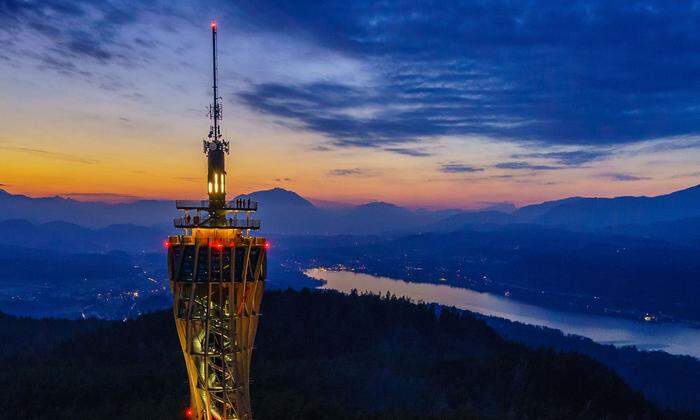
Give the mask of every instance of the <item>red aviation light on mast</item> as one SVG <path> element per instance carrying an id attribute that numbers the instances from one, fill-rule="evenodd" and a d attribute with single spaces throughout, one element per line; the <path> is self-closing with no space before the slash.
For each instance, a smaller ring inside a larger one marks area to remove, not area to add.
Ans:
<path id="1" fill-rule="evenodd" d="M 184 413 L 186 418 L 192 418 L 193 414 L 193 409 L 190 407 L 189 407 L 185 409 L 185 413 Z"/>
<path id="2" fill-rule="evenodd" d="M 211 28 L 214 28 L 214 30 L 217 26 L 217 22 L 214 20 L 212 20 L 211 23 Z"/>

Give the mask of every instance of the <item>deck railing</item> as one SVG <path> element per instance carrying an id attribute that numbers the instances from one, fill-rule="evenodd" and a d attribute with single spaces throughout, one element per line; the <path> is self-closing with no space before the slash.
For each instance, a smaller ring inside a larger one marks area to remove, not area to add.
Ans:
<path id="1" fill-rule="evenodd" d="M 194 217 L 181 216 L 174 218 L 173 223 L 176 228 L 208 228 L 241 229 L 260 229 L 261 221 L 257 219 L 243 218 L 227 218 L 225 224 L 213 226 L 206 223 L 207 219 Z"/>
<path id="2" fill-rule="evenodd" d="M 258 207 L 258 203 L 255 201 L 245 199 L 235 200 L 226 203 L 223 209 L 225 210 L 246 211 L 257 211 Z M 209 200 L 176 200 L 176 208 L 183 210 L 205 210 L 209 209 Z"/>

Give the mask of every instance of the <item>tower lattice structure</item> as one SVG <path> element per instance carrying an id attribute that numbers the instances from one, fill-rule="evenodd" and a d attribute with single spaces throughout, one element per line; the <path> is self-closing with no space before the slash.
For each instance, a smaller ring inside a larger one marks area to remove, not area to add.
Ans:
<path id="1" fill-rule="evenodd" d="M 258 206 L 256 202 L 240 198 L 228 203 L 226 199 L 226 182 L 225 157 L 229 150 L 229 144 L 220 133 L 221 99 L 218 95 L 217 54 L 217 23 L 212 21 L 213 79 L 213 104 L 208 108 L 212 126 L 203 144 L 208 163 L 207 185 L 208 201 L 176 201 L 176 207 L 185 213 L 174 219 L 174 226 L 183 230 L 182 234 L 169 237 L 167 242 L 169 275 L 173 297 L 173 309 L 177 331 L 186 366 L 191 397 L 191 406 L 187 412 L 187 416 L 200 420 L 252 419 L 249 389 L 251 359 L 266 275 L 266 253 L 268 246 L 266 239 L 250 234 L 260 228 L 260 221 L 251 218 Z"/>

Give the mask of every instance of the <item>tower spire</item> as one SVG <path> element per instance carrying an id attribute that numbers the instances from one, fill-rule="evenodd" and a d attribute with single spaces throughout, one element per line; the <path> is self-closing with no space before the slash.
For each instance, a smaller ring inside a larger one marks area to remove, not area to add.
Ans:
<path id="1" fill-rule="evenodd" d="M 213 19 L 211 23 L 212 35 L 213 80 L 213 103 L 212 108 L 210 111 L 212 115 L 214 136 L 217 140 L 220 136 L 218 121 L 219 123 L 220 113 L 220 106 L 218 94 L 218 79 L 217 56 L 217 23 Z"/>
<path id="2" fill-rule="evenodd" d="M 226 202 L 226 186 L 225 155 L 229 153 L 229 142 L 222 137 L 220 130 L 220 121 L 222 113 L 222 108 L 221 99 L 218 94 L 217 44 L 217 25 L 216 21 L 211 21 L 212 39 L 212 64 L 213 86 L 213 102 L 209 107 L 209 115 L 211 122 L 208 138 L 204 140 L 204 151 L 208 158 L 208 166 L 207 189 L 209 200 L 209 212 L 212 220 L 215 224 L 219 219 L 224 222 L 225 214 L 221 211 L 225 208 Z"/>

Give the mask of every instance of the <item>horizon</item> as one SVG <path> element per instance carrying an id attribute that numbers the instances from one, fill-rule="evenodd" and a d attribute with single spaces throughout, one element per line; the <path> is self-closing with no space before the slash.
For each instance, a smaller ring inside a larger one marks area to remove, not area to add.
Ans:
<path id="1" fill-rule="evenodd" d="M 410 19 L 402 20 L 400 7 L 344 9 L 333 3 L 296 7 L 217 3 L 196 7 L 183 2 L 129 6 L 110 1 L 75 3 L 10 2 L 7 12 L 0 14 L 0 38 L 7 47 L 0 56 L 0 87 L 9 99 L 0 103 L 0 150 L 6 160 L 0 187 L 15 194 L 117 200 L 204 197 L 205 162 L 200 142 L 209 127 L 204 110 L 209 101 L 209 19 L 218 20 L 221 88 L 224 104 L 223 134 L 232 142 L 227 183 L 235 193 L 281 187 L 315 200 L 353 204 L 382 201 L 413 208 L 478 208 L 484 203 L 510 202 L 519 206 L 572 196 L 653 196 L 700 183 L 700 122 L 695 111 L 700 105 L 700 64 L 693 58 L 698 36 L 691 27 L 698 8 L 654 2 L 605 7 L 595 2 L 577 2 L 566 15 L 547 2 L 494 2 L 487 7 L 460 3 L 435 7 L 410 6 Z M 435 31 L 430 21 L 444 21 L 444 31 Z"/>
<path id="2" fill-rule="evenodd" d="M 232 200 L 236 197 L 276 190 L 281 190 L 285 192 L 294 194 L 309 202 L 316 207 L 330 209 L 334 208 L 353 207 L 376 203 L 382 203 L 390 205 L 394 205 L 412 210 L 427 210 L 431 211 L 448 210 L 476 211 L 489 210 L 495 207 L 505 205 L 513 205 L 515 210 L 531 205 L 538 205 L 550 201 L 557 201 L 572 198 L 598 198 L 607 199 L 628 197 L 643 198 L 653 198 L 699 187 L 700 183 L 683 187 L 679 189 L 665 192 L 655 195 L 628 195 L 604 197 L 600 196 L 575 196 L 571 195 L 555 198 L 550 200 L 519 204 L 510 201 L 478 203 L 478 207 L 438 207 L 416 206 L 406 206 L 396 203 L 380 200 L 372 200 L 358 203 L 322 200 L 305 196 L 293 190 L 277 186 L 267 189 L 244 192 L 233 195 L 227 195 L 227 199 Z M 12 195 L 28 197 L 33 199 L 52 198 L 60 198 L 79 202 L 108 204 L 106 205 L 132 204 L 141 201 L 175 201 L 175 198 L 146 198 L 130 196 L 114 195 L 107 193 L 93 193 L 85 194 L 79 193 L 50 195 L 46 196 L 36 196 L 21 194 L 13 194 L 0 185 L 0 190 Z M 207 199 L 203 196 L 195 199 Z"/>

